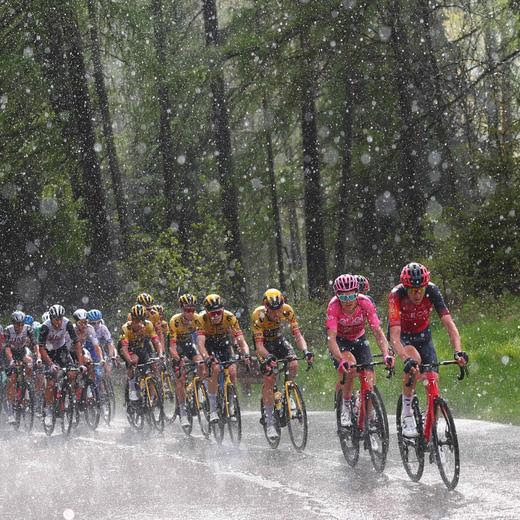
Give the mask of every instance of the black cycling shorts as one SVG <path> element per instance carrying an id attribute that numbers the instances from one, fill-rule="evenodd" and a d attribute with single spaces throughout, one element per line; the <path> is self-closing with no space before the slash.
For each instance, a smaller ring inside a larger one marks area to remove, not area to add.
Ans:
<path id="1" fill-rule="evenodd" d="M 225 338 L 217 336 L 206 336 L 205 347 L 209 355 L 215 356 L 218 360 L 222 362 L 229 361 L 233 353 L 232 347 L 232 343 L 230 338 Z"/>
<path id="2" fill-rule="evenodd" d="M 350 341 L 341 337 L 335 337 L 341 352 L 350 352 L 356 360 L 357 365 L 358 364 L 372 363 L 372 356 L 369 343 L 364 335 L 354 341 Z M 331 358 L 336 370 L 340 363 L 331 356 Z M 367 367 L 365 370 L 373 371 L 373 367 Z"/>
<path id="3" fill-rule="evenodd" d="M 292 358 L 296 359 L 296 355 L 294 350 L 290 343 L 283 337 L 279 337 L 274 340 L 270 341 L 266 341 L 264 344 L 265 349 L 277 359 L 288 358 Z"/>
<path id="4" fill-rule="evenodd" d="M 438 361 L 430 329 L 428 328 L 417 334 L 401 334 L 401 342 L 405 345 L 411 345 L 415 347 L 421 358 L 421 363 L 426 364 L 437 363 Z M 427 371 L 434 371 L 438 372 L 438 367 L 431 369 L 427 369 Z"/>
<path id="5" fill-rule="evenodd" d="M 191 360 L 197 355 L 199 354 L 198 350 L 194 343 L 190 341 L 185 341 L 187 342 L 177 343 L 176 348 L 178 353 L 180 357 L 185 357 Z"/>
<path id="6" fill-rule="evenodd" d="M 52 350 L 46 350 L 52 362 L 62 368 L 65 368 L 74 364 L 73 358 L 69 350 L 66 345 L 64 345 L 58 349 Z"/>

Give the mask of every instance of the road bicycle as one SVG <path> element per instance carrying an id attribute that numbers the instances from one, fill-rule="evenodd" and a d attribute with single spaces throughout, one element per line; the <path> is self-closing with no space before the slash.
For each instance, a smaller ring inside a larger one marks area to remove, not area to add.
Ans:
<path id="1" fill-rule="evenodd" d="M 19 430 L 20 425 L 24 431 L 28 433 L 32 430 L 34 418 L 34 407 L 35 405 L 34 390 L 31 380 L 27 378 L 26 371 L 26 365 L 22 362 L 15 362 L 11 369 L 14 373 L 16 378 L 15 383 L 15 399 L 13 405 L 13 410 L 15 421 L 13 425 L 15 430 Z"/>
<path id="2" fill-rule="evenodd" d="M 238 393 L 235 386 L 232 382 L 229 369 L 231 365 L 238 363 L 239 358 L 234 358 L 228 361 L 221 361 L 217 363 L 220 365 L 217 394 L 216 398 L 217 404 L 218 421 L 210 423 L 211 430 L 218 444 L 222 443 L 226 425 L 232 443 L 236 446 L 240 445 L 242 434 L 241 414 Z M 211 365 L 209 371 L 209 377 L 211 377 Z"/>
<path id="3" fill-rule="evenodd" d="M 354 392 L 350 408 L 351 420 L 351 426 L 341 426 L 341 415 L 343 403 L 343 397 L 341 388 L 336 392 L 335 403 L 337 432 L 344 458 L 351 467 L 355 467 L 359 459 L 360 443 L 363 442 L 363 448 L 369 452 L 374 469 L 378 472 L 382 472 L 385 468 L 389 444 L 389 430 L 387 416 L 383 401 L 376 385 L 371 389 L 368 380 L 368 368 L 385 365 L 383 361 L 356 364 L 351 367 L 357 369 L 361 390 Z M 387 378 L 393 377 L 393 369 L 388 368 Z M 342 386 L 345 382 L 346 374 L 343 374 Z"/>
<path id="4" fill-rule="evenodd" d="M 174 421 L 176 417 L 177 403 L 174 379 L 171 366 L 171 360 L 162 360 L 159 367 L 159 375 L 160 385 L 162 392 L 162 396 L 164 415 L 165 421 L 169 423 Z"/>
<path id="5" fill-rule="evenodd" d="M 78 426 L 81 412 L 83 412 L 86 423 L 91 430 L 95 430 L 99 424 L 101 414 L 106 415 L 106 407 L 111 405 L 107 399 L 100 400 L 99 391 L 89 370 L 84 374 L 80 374 L 76 379 L 76 407 L 75 422 L 74 426 Z M 94 366 L 101 364 L 99 363 L 93 363 Z M 103 401 L 103 411 L 101 405 Z"/>
<path id="6" fill-rule="evenodd" d="M 267 434 L 267 421 L 263 401 L 261 399 L 261 417 L 260 421 L 263 426 L 265 436 L 270 447 L 276 449 L 280 443 L 281 435 L 281 428 L 288 426 L 289 435 L 292 443 L 295 449 L 300 452 L 304 450 L 307 444 L 308 430 L 307 414 L 305 404 L 302 393 L 296 382 L 289 378 L 289 362 L 296 359 L 299 361 L 306 361 L 305 358 L 293 358 L 282 358 L 275 361 L 277 365 L 273 370 L 277 380 L 280 373 L 284 373 L 284 381 L 281 387 L 283 391 L 279 391 L 277 381 L 275 381 L 274 390 L 274 408 L 273 413 L 274 425 L 278 435 L 277 439 L 269 438 Z M 313 366 L 307 365 L 307 371 Z"/>
<path id="7" fill-rule="evenodd" d="M 152 365 L 154 365 L 160 358 L 151 358 L 146 363 L 135 365 L 135 377 L 138 396 L 138 400 L 130 400 L 129 395 L 129 384 L 125 384 L 125 399 L 127 418 L 130 424 L 137 430 L 142 430 L 144 426 L 145 420 L 158 431 L 162 432 L 164 428 L 164 416 L 162 396 L 160 385 L 153 373 Z"/>
<path id="8" fill-rule="evenodd" d="M 455 488 L 458 482 L 460 473 L 460 460 L 458 440 L 453 417 L 447 403 L 440 395 L 437 374 L 432 369 L 449 365 L 455 365 L 459 366 L 458 380 L 463 380 L 468 374 L 467 366 L 460 366 L 454 359 L 437 363 L 425 364 L 420 365 L 421 378 L 426 380 L 426 388 L 427 402 L 425 411 L 421 413 L 418 397 L 414 394 L 412 402 L 412 409 L 417 428 L 418 436 L 413 438 L 404 436 L 402 432 L 401 416 L 402 408 L 402 396 L 399 397 L 396 414 L 398 444 L 404 467 L 411 480 L 416 482 L 421 479 L 424 468 L 425 453 L 429 453 L 429 463 L 436 461 L 442 479 L 447 488 L 451 490 Z M 413 376 L 411 376 L 406 386 L 411 386 Z"/>

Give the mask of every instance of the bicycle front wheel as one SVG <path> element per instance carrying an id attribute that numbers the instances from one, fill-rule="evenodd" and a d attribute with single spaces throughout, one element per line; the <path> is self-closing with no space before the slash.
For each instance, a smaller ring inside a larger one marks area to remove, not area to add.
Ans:
<path id="1" fill-rule="evenodd" d="M 351 426 L 341 426 L 341 416 L 343 404 L 343 397 L 341 389 L 336 396 L 336 410 L 337 432 L 340 441 L 340 445 L 345 459 L 348 465 L 355 468 L 359 458 L 359 437 L 357 427 L 357 419 L 352 409 L 351 410 Z"/>
<path id="2" fill-rule="evenodd" d="M 234 445 L 238 446 L 240 444 L 242 435 L 241 416 L 239 401 L 235 386 L 232 384 L 227 385 L 227 403 L 226 418 L 230 437 Z"/>
<path id="3" fill-rule="evenodd" d="M 308 428 L 307 416 L 305 403 L 301 391 L 295 382 L 288 383 L 288 398 L 286 402 L 286 413 L 288 429 L 291 441 L 296 450 L 300 452 L 304 450 L 307 444 Z"/>
<path id="4" fill-rule="evenodd" d="M 32 386 L 25 381 L 21 386 L 21 388 L 17 388 L 17 400 L 15 406 L 15 422 L 14 427 L 17 431 L 21 427 L 24 432 L 28 433 L 32 430 L 34 418 L 34 392 Z"/>
<path id="5" fill-rule="evenodd" d="M 207 392 L 204 383 L 199 380 L 198 379 L 195 385 L 197 414 L 201 431 L 205 438 L 209 438 L 211 433 L 210 420 L 209 422 L 210 417 L 209 400 Z"/>
<path id="6" fill-rule="evenodd" d="M 161 392 L 159 391 L 159 387 L 156 381 L 153 377 L 147 377 L 145 383 L 145 392 L 144 399 L 146 403 L 146 406 L 150 421 L 153 426 L 157 431 L 162 432 L 164 429 L 164 414 L 162 396 Z"/>
<path id="7" fill-rule="evenodd" d="M 100 406 L 100 402 L 97 388 L 93 381 L 89 381 L 82 389 L 82 398 L 85 421 L 91 430 L 95 430 L 99 423 L 101 413 Z"/>
<path id="8" fill-rule="evenodd" d="M 144 417 L 142 405 L 141 401 L 137 400 L 133 401 L 129 399 L 129 387 L 128 382 L 125 385 L 125 395 L 126 411 L 127 419 L 130 425 L 138 431 L 143 429 L 144 425 Z"/>
<path id="9" fill-rule="evenodd" d="M 272 438 L 268 436 L 267 431 L 267 420 L 263 400 L 261 400 L 261 417 L 260 421 L 263 427 L 265 437 L 269 445 L 272 449 L 276 449 L 280 443 L 281 433 L 281 429 L 278 414 L 276 409 L 273 410 L 273 416 L 274 424 L 277 434 L 278 434 L 276 438 Z"/>
<path id="10" fill-rule="evenodd" d="M 460 472 L 460 462 L 458 440 L 454 422 L 451 412 L 447 404 L 442 398 L 437 398 L 435 405 L 435 421 L 433 425 L 432 434 L 433 447 L 438 468 L 442 479 L 448 489 L 452 490 L 457 486 Z"/>
<path id="11" fill-rule="evenodd" d="M 164 411 L 164 417 L 167 422 L 172 422 L 175 420 L 176 416 L 177 405 L 176 400 L 176 394 L 173 380 L 171 376 L 168 372 L 164 372 L 162 376 L 163 407 Z"/>
<path id="12" fill-rule="evenodd" d="M 101 379 L 99 393 L 100 411 L 104 421 L 109 426 L 112 418 L 112 404 L 107 381 L 106 377 Z"/>
<path id="13" fill-rule="evenodd" d="M 412 438 L 403 436 L 402 431 L 401 412 L 402 414 L 402 394 L 398 401 L 396 415 L 397 436 L 400 453 L 404 468 L 412 481 L 416 482 L 420 480 L 422 476 L 424 468 L 424 439 L 422 429 L 422 418 L 420 413 L 418 401 L 416 396 L 413 397 L 412 404 L 412 408 L 417 427 L 418 437 Z"/>
<path id="14" fill-rule="evenodd" d="M 222 444 L 224 434 L 225 426 L 225 416 L 226 412 L 223 408 L 225 404 L 224 399 L 220 386 L 219 385 L 217 396 L 217 405 L 218 421 L 211 422 L 210 424 L 212 432 L 217 444 Z"/>
<path id="15" fill-rule="evenodd" d="M 384 410 L 381 409 L 380 402 L 376 394 L 369 391 L 366 396 L 366 409 L 370 412 L 365 414 L 365 426 L 364 424 L 367 445 L 371 458 L 374 469 L 378 472 L 382 472 L 385 467 L 389 443 L 388 435 L 388 431 L 385 427 Z"/>
<path id="16" fill-rule="evenodd" d="M 61 422 L 62 432 L 68 437 L 70 434 L 73 425 L 74 419 L 74 414 L 76 410 L 75 398 L 73 390 L 68 382 L 64 384 L 58 405 L 61 416 Z"/>

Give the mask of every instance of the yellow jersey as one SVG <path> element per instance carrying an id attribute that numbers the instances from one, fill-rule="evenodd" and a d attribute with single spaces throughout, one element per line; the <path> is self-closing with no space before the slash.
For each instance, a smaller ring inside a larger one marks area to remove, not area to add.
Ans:
<path id="1" fill-rule="evenodd" d="M 243 334 L 236 316 L 231 312 L 224 310 L 222 319 L 219 324 L 213 324 L 210 319 L 209 315 L 204 311 L 197 316 L 196 320 L 197 331 L 198 335 L 212 337 L 223 337 L 230 334 L 235 338 Z"/>
<path id="2" fill-rule="evenodd" d="M 258 339 L 268 341 L 272 341 L 281 337 L 283 322 L 289 323 L 293 336 L 300 334 L 299 326 L 294 311 L 291 306 L 287 304 L 283 304 L 280 319 L 274 320 L 269 318 L 265 306 L 258 306 L 253 312 L 251 317 L 252 323 L 252 330 L 256 341 Z"/>
<path id="3" fill-rule="evenodd" d="M 191 340 L 192 334 L 197 331 L 197 320 L 199 319 L 199 315 L 196 313 L 194 313 L 194 317 L 192 321 L 188 322 L 184 320 L 182 313 L 179 313 L 171 317 L 169 324 L 170 340 L 172 342 L 185 343 Z"/>
<path id="4" fill-rule="evenodd" d="M 122 346 L 127 346 L 132 349 L 144 347 L 144 340 L 149 339 L 153 341 L 158 341 L 158 337 L 153 325 L 150 321 L 146 320 L 143 322 L 139 322 L 139 326 L 137 330 L 132 329 L 132 322 L 130 321 L 124 324 L 122 328 L 120 339 Z"/>

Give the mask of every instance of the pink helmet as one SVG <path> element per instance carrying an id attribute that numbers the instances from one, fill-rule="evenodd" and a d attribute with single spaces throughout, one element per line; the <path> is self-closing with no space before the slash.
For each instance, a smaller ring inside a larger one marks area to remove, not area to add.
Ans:
<path id="1" fill-rule="evenodd" d="M 333 287 L 336 293 L 340 292 L 355 291 L 359 291 L 359 282 L 356 276 L 351 274 L 344 274 L 339 276 L 338 276 L 334 282 Z"/>

